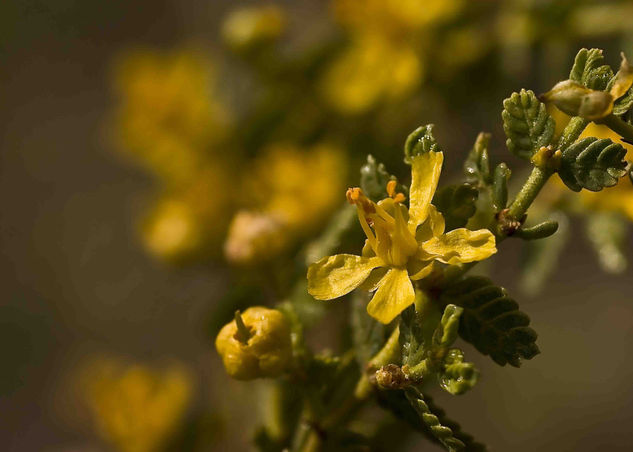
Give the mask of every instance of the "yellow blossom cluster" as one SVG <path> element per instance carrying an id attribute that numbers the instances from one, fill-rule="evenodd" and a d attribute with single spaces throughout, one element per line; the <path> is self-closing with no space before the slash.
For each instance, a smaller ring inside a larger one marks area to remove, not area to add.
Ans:
<path id="1" fill-rule="evenodd" d="M 219 101 L 215 86 L 217 81 L 213 65 L 209 58 L 198 52 L 183 50 L 160 52 L 152 50 L 139 50 L 125 55 L 119 59 L 115 72 L 116 87 L 119 95 L 119 104 L 114 115 L 115 136 L 120 150 L 151 172 L 161 183 L 161 193 L 142 225 L 143 239 L 148 249 L 157 256 L 169 259 L 179 259 L 213 246 L 218 243 L 227 223 L 226 215 L 221 214 L 231 200 L 231 191 L 222 188 L 228 185 L 231 165 L 226 153 L 220 152 L 230 121 L 228 113 Z"/>
<path id="2" fill-rule="evenodd" d="M 334 0 L 332 7 L 335 17 L 349 35 L 349 44 L 326 72 L 322 82 L 322 89 L 324 96 L 332 106 L 341 112 L 351 114 L 364 112 L 380 101 L 394 101 L 400 99 L 417 87 L 424 76 L 424 64 L 422 50 L 426 34 L 431 26 L 451 18 L 462 8 L 461 0 L 432 0 L 423 2 L 412 0 L 399 1 L 395 0 Z"/>
<path id="3" fill-rule="evenodd" d="M 240 197 L 245 201 L 246 209 L 239 212 L 232 221 L 225 246 L 225 254 L 228 260 L 234 263 L 247 264 L 264 261 L 277 255 L 289 247 L 298 239 L 306 236 L 317 229 L 340 202 L 340 193 L 343 186 L 346 172 L 346 163 L 342 151 L 338 147 L 327 144 L 322 144 L 303 149 L 293 145 L 280 143 L 268 147 L 256 158 L 245 172 L 244 189 Z"/>

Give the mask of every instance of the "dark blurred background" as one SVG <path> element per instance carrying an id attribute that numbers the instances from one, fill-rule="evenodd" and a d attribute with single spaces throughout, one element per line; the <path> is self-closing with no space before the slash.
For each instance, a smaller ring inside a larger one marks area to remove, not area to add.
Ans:
<path id="1" fill-rule="evenodd" d="M 111 74 L 113 58 L 121 51 L 139 44 L 167 48 L 187 42 L 202 43 L 212 51 L 220 47 L 217 36 L 220 20 L 235 2 L 217 1 L 18 1 L 0 2 L 0 280 L 0 442 L 4 451 L 49 451 L 109 450 L 96 437 L 66 383 L 81 357 L 97 352 L 115 353 L 136 360 L 178 359 L 193 369 L 197 386 L 196 404 L 205 404 L 228 414 L 212 442 L 214 450 L 248 450 L 248 437 L 236 425 L 236 418 L 253 425 L 253 407 L 231 402 L 235 398 L 248 395 L 258 387 L 227 380 L 205 328 L 205 314 L 224 292 L 225 269 L 216 263 L 173 267 L 149 257 L 139 241 L 135 223 L 136 213 L 148 199 L 153 180 L 114 154 L 103 126 L 113 105 Z M 503 261 L 494 263 L 494 279 L 516 294 L 538 333 L 542 354 L 519 369 L 499 367 L 464 344 L 467 354 L 481 369 L 481 384 L 462 397 L 437 394 L 437 401 L 470 432 L 498 451 L 565 451 L 630 450 L 633 415 L 633 362 L 628 358 L 627 345 L 633 339 L 632 270 L 613 276 L 601 271 L 589 245 L 573 221 L 571 239 L 542 295 L 522 295 L 514 276 L 521 255 L 517 243 L 504 243 Z M 556 69 L 505 77 L 506 85 L 485 88 L 498 115 L 503 97 L 523 86 L 542 92 L 565 75 L 577 47 L 610 45 L 615 50 L 623 41 L 580 37 Z M 476 104 L 440 114 L 444 122 L 456 117 L 464 127 L 452 133 L 447 122 L 438 124 L 438 133 L 448 154 L 468 149 L 477 130 L 495 128 L 497 153 L 503 151 L 499 117 L 481 115 Z M 305 1 L 291 6 L 294 13 L 306 20 L 324 7 L 321 1 Z M 458 156 L 449 161 L 447 170 L 458 171 Z M 413 122 L 437 121 L 431 113 Z M 612 51 L 608 61 L 616 65 L 618 53 Z M 485 84 L 481 71 L 473 79 Z"/>

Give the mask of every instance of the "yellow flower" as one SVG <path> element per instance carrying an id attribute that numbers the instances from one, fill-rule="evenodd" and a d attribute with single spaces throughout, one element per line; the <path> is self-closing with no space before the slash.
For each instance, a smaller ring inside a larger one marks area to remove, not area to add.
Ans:
<path id="1" fill-rule="evenodd" d="M 435 262 L 453 265 L 486 259 L 496 252 L 494 235 L 486 229 L 476 231 L 460 228 L 445 233 L 444 218 L 431 203 L 440 175 L 443 159 L 443 153 L 430 151 L 412 158 L 412 178 L 409 210 L 402 204 L 405 196 L 395 192 L 395 181 L 389 182 L 387 189 L 390 196 L 376 204 L 367 198 L 360 188 L 349 189 L 347 193 L 348 202 L 356 205 L 360 224 L 367 237 L 362 256 L 343 254 L 326 257 L 311 265 L 308 270 L 308 292 L 318 300 L 330 300 L 344 295 L 363 284 L 363 288 L 376 292 L 367 307 L 368 314 L 383 323 L 388 323 L 413 302 L 415 296 L 412 282 L 427 277 L 432 271 Z"/>
<path id="2" fill-rule="evenodd" d="M 286 370 L 292 359 L 291 334 L 290 326 L 283 313 L 277 310 L 256 306 L 247 309 L 243 314 L 237 312 L 234 320 L 223 327 L 217 336 L 215 344 L 218 352 L 221 356 L 226 370 L 231 377 L 241 380 L 278 376 Z"/>
<path id="3" fill-rule="evenodd" d="M 90 365 L 84 376 L 84 385 L 86 400 L 91 410 L 101 436 L 122 452 L 149 452 L 159 450 L 169 435 L 173 433 L 184 415 L 191 399 L 192 385 L 190 374 L 177 364 L 160 370 L 137 364 L 127 365 L 118 360 L 98 360 Z"/>

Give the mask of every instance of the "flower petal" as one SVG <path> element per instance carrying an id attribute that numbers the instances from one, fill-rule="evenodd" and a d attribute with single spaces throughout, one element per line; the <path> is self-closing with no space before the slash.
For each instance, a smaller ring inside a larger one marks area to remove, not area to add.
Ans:
<path id="1" fill-rule="evenodd" d="M 434 268 L 434 260 L 426 261 L 418 260 L 414 261 L 408 265 L 408 272 L 412 281 L 420 280 L 426 277 L 431 274 Z"/>
<path id="2" fill-rule="evenodd" d="M 422 244 L 422 250 L 435 255 L 435 259 L 441 262 L 449 264 L 457 264 L 483 260 L 489 257 L 497 251 L 495 244 L 495 237 L 488 229 L 484 229 L 473 231 L 463 228 L 459 228 L 442 235 L 433 238 Z"/>
<path id="3" fill-rule="evenodd" d="M 411 164 L 412 168 L 412 181 L 410 189 L 409 226 L 410 231 L 414 233 L 418 225 L 422 223 L 427 219 L 429 212 L 429 208 L 438 183 L 443 161 L 443 153 L 430 151 L 413 157 Z"/>
<path id="4" fill-rule="evenodd" d="M 383 277 L 385 276 L 389 269 L 388 267 L 380 267 L 373 270 L 372 271 L 367 279 L 362 283 L 358 287 L 359 289 L 367 291 L 372 292 L 376 291 Z"/>
<path id="5" fill-rule="evenodd" d="M 417 230 L 415 235 L 417 243 L 421 243 L 426 241 L 433 237 L 443 234 L 445 227 L 445 221 L 443 216 L 434 205 L 430 204 L 429 207 L 428 216 L 426 220 Z"/>
<path id="6" fill-rule="evenodd" d="M 392 268 L 383 278 L 380 283 L 379 287 L 374 296 L 367 306 L 367 312 L 373 317 L 384 324 L 388 324 L 401 312 L 414 302 L 415 296 L 413 286 L 406 270 L 398 268 Z"/>
<path id="7" fill-rule="evenodd" d="M 370 258 L 347 254 L 338 254 L 340 255 L 328 256 L 323 258 L 309 266 L 307 275 L 308 281 L 308 292 L 315 298 L 319 300 L 330 300 L 344 295 L 350 292 L 361 284 L 369 275 L 373 269 L 384 265 L 382 259 L 375 257 Z"/>

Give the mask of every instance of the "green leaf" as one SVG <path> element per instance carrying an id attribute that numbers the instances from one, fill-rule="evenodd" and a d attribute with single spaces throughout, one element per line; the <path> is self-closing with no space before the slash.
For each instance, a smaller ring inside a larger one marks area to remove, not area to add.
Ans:
<path id="1" fill-rule="evenodd" d="M 504 289 L 493 284 L 487 277 L 468 277 L 450 286 L 441 294 L 440 301 L 446 304 L 452 303 L 465 308 L 460 323 L 459 334 L 463 339 L 472 344 L 484 355 L 489 355 L 499 365 L 509 364 L 516 367 L 520 367 L 521 359 L 531 359 L 540 352 L 535 342 L 537 337 L 536 332 L 528 326 L 530 322 L 529 317 L 518 309 L 519 307 L 515 300 L 509 298 Z"/>
<path id="2" fill-rule="evenodd" d="M 591 89 L 600 90 L 606 89 L 607 85 L 613 76 L 613 71 L 609 66 L 601 64 L 604 62 L 603 51 L 600 49 L 589 49 L 583 48 L 577 53 L 569 78 L 574 81 L 579 83 Z"/>
<path id="3" fill-rule="evenodd" d="M 463 308 L 450 304 L 445 307 L 441 320 L 436 329 L 433 335 L 433 348 L 447 347 L 453 344 L 457 337 L 459 326 L 459 319 L 463 312 Z"/>
<path id="4" fill-rule="evenodd" d="M 362 166 L 360 171 L 361 175 L 361 187 L 366 195 L 371 199 L 376 202 L 388 197 L 388 194 L 386 190 L 387 183 L 391 180 L 397 179 L 387 171 L 384 164 L 378 163 L 372 155 L 367 155 L 367 162 Z M 398 192 L 409 193 L 406 187 L 398 183 L 396 190 Z"/>
<path id="5" fill-rule="evenodd" d="M 433 124 L 428 124 L 430 125 L 421 126 L 412 132 L 406 139 L 404 148 L 405 156 L 405 163 L 410 164 L 413 157 L 430 151 L 437 152 L 441 152 L 439 145 L 433 135 L 432 131 L 434 126 Z"/>
<path id="6" fill-rule="evenodd" d="M 455 437 L 453 431 L 448 427 L 441 424 L 438 416 L 432 413 L 425 401 L 422 394 L 416 389 L 412 387 L 405 388 L 405 395 L 411 405 L 417 413 L 423 424 L 427 426 L 434 437 L 450 452 L 463 451 L 466 446 L 462 441 Z"/>
<path id="7" fill-rule="evenodd" d="M 464 163 L 464 171 L 467 181 L 474 184 L 487 185 L 491 182 L 490 166 L 488 148 L 491 136 L 489 133 L 480 132 L 473 147 Z"/>
<path id="8" fill-rule="evenodd" d="M 552 220 L 548 220 L 531 227 L 522 227 L 517 230 L 513 235 L 513 237 L 517 237 L 526 240 L 536 240 L 546 238 L 554 234 L 558 229 L 559 225 L 557 221 Z"/>
<path id="9" fill-rule="evenodd" d="M 428 426 L 420 421 L 420 418 L 416 410 L 409 402 L 403 391 L 377 391 L 376 395 L 378 403 L 381 407 L 390 411 L 397 418 L 405 422 L 412 428 L 423 435 L 431 441 L 437 444 L 442 444 Z M 462 431 L 460 425 L 456 422 L 446 417 L 445 411 L 435 404 L 430 396 L 425 394 L 423 398 L 428 408 L 437 418 L 440 424 L 450 428 L 454 436 L 465 445 L 465 450 L 469 452 L 486 452 L 486 445 L 476 442 L 472 436 Z"/>
<path id="10" fill-rule="evenodd" d="M 493 205 L 496 211 L 502 210 L 506 207 L 508 195 L 507 184 L 511 174 L 511 171 L 505 163 L 501 163 L 496 166 L 494 173 L 493 183 L 491 196 Z"/>
<path id="11" fill-rule="evenodd" d="M 462 394 L 472 388 L 477 383 L 479 374 L 473 363 L 464 362 L 464 356 L 461 350 L 455 348 L 449 350 L 443 362 L 443 368 L 439 375 L 439 383 L 442 388 L 451 394 L 456 395 Z"/>
<path id="12" fill-rule="evenodd" d="M 599 262 L 602 268 L 609 273 L 621 273 L 625 271 L 627 267 L 626 247 L 629 229 L 627 220 L 617 213 L 607 212 L 601 212 L 590 215 L 587 220 L 586 229 L 586 234 L 598 256 Z"/>
<path id="13" fill-rule="evenodd" d="M 476 211 L 476 204 L 479 194 L 478 189 L 474 186 L 467 183 L 465 184 L 448 186 L 441 189 L 436 192 L 432 202 L 443 215 L 446 223 L 446 231 L 448 231 L 465 226 L 469 218 L 473 216 Z"/>
<path id="14" fill-rule="evenodd" d="M 514 93 L 503 102 L 504 109 L 502 113 L 503 125 L 507 138 L 506 144 L 509 150 L 518 157 L 529 160 L 534 153 L 543 146 L 548 146 L 551 142 L 554 134 L 555 124 L 553 118 L 547 113 L 545 104 L 539 101 L 533 92 L 522 89 L 520 93 Z"/>
<path id="15" fill-rule="evenodd" d="M 563 151 L 559 173 L 563 182 L 573 191 L 579 191 L 583 188 L 593 191 L 600 191 L 605 187 L 609 187 L 617 184 L 619 178 L 625 175 L 626 162 L 622 160 L 627 153 L 623 146 L 608 139 L 600 139 L 593 137 L 587 137 L 576 142 Z"/>

